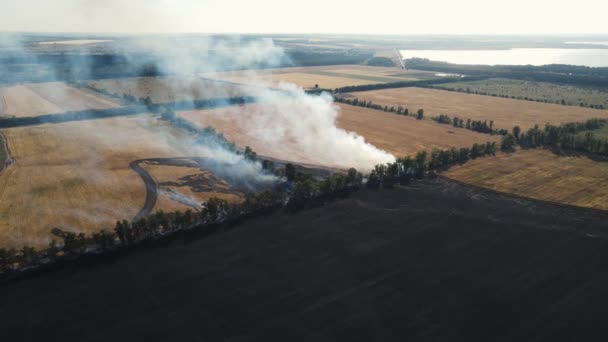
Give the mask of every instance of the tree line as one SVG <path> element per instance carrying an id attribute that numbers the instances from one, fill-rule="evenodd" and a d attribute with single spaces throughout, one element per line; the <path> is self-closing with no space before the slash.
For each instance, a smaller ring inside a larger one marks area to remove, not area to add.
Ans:
<path id="1" fill-rule="evenodd" d="M 469 87 L 465 88 L 454 88 L 433 86 L 431 85 L 426 87 L 428 88 L 456 92 L 470 94 L 489 96 L 511 99 L 522 100 L 541 103 L 548 103 L 561 105 L 566 106 L 578 106 L 586 108 L 599 109 L 605 109 L 602 104 L 598 105 L 590 104 L 582 101 L 576 104 L 567 103 L 565 99 L 558 100 L 552 101 L 545 99 L 536 99 L 525 96 L 519 96 L 491 93 L 486 92 L 482 91 L 472 90 Z"/>
<path id="2" fill-rule="evenodd" d="M 407 68 L 412 69 L 471 75 L 488 78 L 494 77 L 562 84 L 604 88 L 608 87 L 608 67 L 592 67 L 554 64 L 541 66 L 524 65 L 498 65 L 494 66 L 486 65 L 464 65 L 433 61 L 427 59 L 413 58 L 405 61 Z"/>
<path id="3" fill-rule="evenodd" d="M 241 97 L 223 98 L 200 100 L 188 100 L 154 104 L 147 99 L 140 99 L 131 105 L 121 107 L 104 109 L 91 109 L 54 114 L 49 114 L 32 117 L 0 117 L 0 128 L 8 128 L 12 127 L 36 125 L 48 123 L 59 123 L 71 121 L 76 121 L 135 115 L 152 112 L 158 113 L 166 108 L 174 110 L 188 110 L 216 108 L 257 102 L 257 98 L 246 96 Z"/>
<path id="4" fill-rule="evenodd" d="M 424 109 L 419 109 L 415 112 L 410 113 L 409 109 L 405 107 L 401 106 L 392 106 L 390 107 L 386 105 L 383 106 L 379 104 L 374 103 L 370 100 L 360 100 L 357 98 L 350 98 L 339 96 L 334 96 L 334 101 L 340 103 L 367 108 L 384 111 L 385 112 L 394 113 L 398 115 L 404 115 L 406 116 L 411 115 L 415 117 L 420 120 L 424 118 Z"/>
<path id="5" fill-rule="evenodd" d="M 519 126 L 513 127 L 512 132 L 503 137 L 501 144 L 501 150 L 508 152 L 514 151 L 516 146 L 524 148 L 531 148 L 544 147 L 589 153 L 604 156 L 608 156 L 608 139 L 595 136 L 591 131 L 600 128 L 608 123 L 608 119 L 600 119 L 594 118 L 584 122 L 568 123 L 558 125 L 546 124 L 543 130 L 537 124 L 523 133 Z"/>
<path id="6" fill-rule="evenodd" d="M 393 163 L 376 165 L 366 178 L 353 167 L 344 173 L 335 173 L 321 179 L 314 177 L 310 174 L 298 171 L 294 165 L 288 163 L 281 169 L 275 170 L 272 162 L 266 160 L 262 163 L 265 171 L 280 175 L 281 179 L 273 189 L 257 193 L 248 193 L 242 202 L 236 203 L 213 197 L 203 204 L 200 211 L 187 210 L 167 213 L 160 211 L 135 221 L 123 220 L 116 222 L 113 230 L 103 230 L 89 235 L 66 231 L 60 228 L 55 228 L 51 231 L 61 242 L 51 241 L 47 248 L 39 250 L 26 246 L 19 250 L 0 248 L 0 274 L 7 275 L 38 267 L 54 264 L 63 260 L 71 260 L 84 255 L 100 255 L 130 248 L 148 242 L 162 240 L 178 233 L 211 231 L 222 224 L 234 224 L 244 219 L 266 214 L 284 208 L 290 212 L 322 205 L 333 200 L 346 197 L 364 187 L 373 189 L 380 188 L 390 188 L 397 184 L 406 184 L 415 178 L 422 178 L 435 172 L 466 161 L 496 153 L 496 143 L 489 142 L 485 144 L 475 144 L 470 148 L 433 149 L 430 153 L 423 151 L 417 153 L 414 157 L 406 156 Z M 247 159 L 257 160 L 257 155 L 248 147 L 243 153 Z M 206 129 L 199 133 L 210 135 L 213 140 L 223 138 Z M 167 110 L 165 119 L 171 119 L 171 112 Z M 180 118 L 174 118 L 176 124 L 181 124 Z"/>
<path id="7" fill-rule="evenodd" d="M 456 128 L 463 128 L 477 132 L 481 133 L 494 135 L 498 134 L 503 136 L 508 134 L 508 130 L 504 129 L 494 129 L 494 120 L 475 120 L 467 119 L 466 122 L 463 118 L 455 117 L 451 118 L 448 114 L 440 114 L 439 116 L 431 118 L 437 122 L 443 124 L 451 125 Z"/>
<path id="8" fill-rule="evenodd" d="M 334 174 L 321 180 L 315 178 L 311 175 L 299 172 L 293 164 L 287 164 L 279 173 L 283 175 L 282 180 L 274 189 L 258 193 L 248 193 L 242 202 L 236 203 L 215 197 L 202 204 L 201 210 L 196 212 L 190 210 L 167 213 L 160 211 L 135 221 L 122 220 L 116 222 L 113 230 L 103 230 L 89 235 L 66 231 L 60 228 L 54 228 L 51 233 L 63 242 L 51 241 L 47 248 L 39 250 L 26 246 L 19 250 L 0 248 L 0 275 L 24 271 L 41 266 L 50 265 L 63 260 L 71 260 L 84 255 L 97 255 L 133 247 L 148 242 L 164 239 L 181 232 L 209 231 L 220 225 L 236 223 L 243 219 L 263 215 L 282 208 L 293 211 L 308 207 L 321 205 L 330 200 L 346 196 L 362 187 L 364 177 L 354 169 L 350 169 L 346 174 Z M 248 157 L 254 157 L 253 152 L 249 148 Z"/>
<path id="9" fill-rule="evenodd" d="M 416 87 L 422 87 L 445 83 L 456 82 L 475 81 L 487 79 L 489 77 L 483 76 L 460 76 L 456 77 L 443 77 L 425 80 L 405 81 L 385 83 L 370 84 L 366 85 L 348 86 L 334 89 L 334 93 L 346 93 L 351 92 L 375 90 L 395 88 Z"/>

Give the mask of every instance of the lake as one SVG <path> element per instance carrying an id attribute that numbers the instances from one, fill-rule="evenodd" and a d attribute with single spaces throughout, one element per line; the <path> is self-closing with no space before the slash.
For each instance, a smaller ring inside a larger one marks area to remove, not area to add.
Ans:
<path id="1" fill-rule="evenodd" d="M 400 50 L 401 54 L 404 59 L 415 58 L 425 58 L 430 60 L 447 62 L 457 64 L 480 65 L 532 65 L 563 64 L 580 65 L 594 67 L 608 67 L 608 49 L 568 49 L 546 48 L 516 48 L 505 50 Z"/>

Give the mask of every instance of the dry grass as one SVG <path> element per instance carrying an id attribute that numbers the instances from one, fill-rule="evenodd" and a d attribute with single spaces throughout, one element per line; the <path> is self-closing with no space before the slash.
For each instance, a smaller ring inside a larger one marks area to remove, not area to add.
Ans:
<path id="1" fill-rule="evenodd" d="M 608 110 L 597 110 L 585 108 L 564 106 L 553 104 L 538 103 L 534 102 L 452 92 L 432 89 L 412 88 L 397 88 L 391 89 L 350 93 L 361 100 L 370 100 L 375 103 L 391 106 L 404 106 L 413 111 L 423 107 L 426 116 L 436 116 L 440 114 L 446 114 L 472 120 L 493 120 L 495 127 L 509 129 L 516 125 L 526 129 L 538 124 L 542 126 L 546 123 L 557 124 L 567 122 L 583 121 L 587 119 L 599 117 L 608 118 Z"/>
<path id="2" fill-rule="evenodd" d="M 43 98 L 56 105 L 64 111 L 78 111 L 90 109 L 103 109 L 116 108 L 120 106 L 119 104 L 109 98 L 94 94 L 91 91 L 78 89 L 67 85 L 61 82 L 49 82 L 45 83 L 31 84 L 27 87 L 33 90 Z"/>
<path id="3" fill-rule="evenodd" d="M 118 107 L 119 105 L 110 99 L 96 95 L 86 91 L 71 87 L 62 82 L 48 82 L 43 83 L 20 85 L 0 89 L 0 95 L 2 99 L 0 107 L 0 115 L 7 116 L 26 117 L 43 115 L 48 114 L 61 113 L 67 111 L 77 111 L 89 109 L 105 109 Z"/>
<path id="4" fill-rule="evenodd" d="M 140 177 L 129 168 L 129 163 L 136 159 L 190 155 L 191 151 L 183 151 L 183 146 L 177 142 L 184 140 L 182 133 L 146 115 L 127 118 L 117 118 L 7 129 L 3 131 L 7 138 L 15 162 L 0 174 L 0 246 L 19 246 L 25 243 L 38 247 L 49 242 L 51 228 L 59 226 L 71 230 L 89 233 L 103 228 L 112 229 L 117 219 L 131 219 L 143 205 L 145 193 L 144 185 Z"/>
<path id="5" fill-rule="evenodd" d="M 476 133 L 471 131 L 438 124 L 429 120 L 420 120 L 370 109 L 345 105 L 339 105 L 340 109 L 337 126 L 346 130 L 357 132 L 372 144 L 398 156 L 413 154 L 421 150 L 429 150 L 435 147 L 442 148 L 470 146 L 474 143 L 484 143 L 488 141 L 498 141 L 497 137 Z M 242 127 L 256 127 L 256 114 L 264 111 L 264 105 L 260 104 L 235 107 L 183 112 L 177 115 L 203 126 L 212 126 L 225 135 L 228 140 L 232 141 L 239 146 L 250 146 L 259 154 L 279 159 L 295 161 L 311 164 L 317 163 L 313 156 L 306 155 L 298 146 L 296 140 L 288 140 L 270 147 L 264 140 L 260 139 L 252 132 L 247 131 Z"/>
<path id="6" fill-rule="evenodd" d="M 481 158 L 467 163 L 462 166 L 455 167 L 444 173 L 445 176 L 468 183 L 500 191 L 538 199 L 579 206 L 603 209 L 608 209 L 608 162 L 594 161 L 586 157 L 560 156 L 546 150 L 527 150 L 509 154 L 499 154 L 495 157 Z"/>
<path id="7" fill-rule="evenodd" d="M 311 88 L 317 85 L 322 88 L 337 88 L 347 86 L 395 82 L 434 77 L 434 73 L 425 71 L 405 70 L 399 68 L 383 67 L 377 67 L 358 65 L 339 65 L 335 66 L 325 66 L 305 67 L 285 68 L 262 70 L 251 70 L 206 74 L 205 76 L 210 78 L 245 84 L 258 84 L 261 82 L 273 85 L 283 82 L 293 83 L 304 88 Z"/>
<path id="8" fill-rule="evenodd" d="M 243 86 L 237 86 L 223 82 L 218 82 L 210 80 L 206 80 L 200 77 L 139 77 L 133 78 L 98 80 L 88 82 L 89 85 L 95 88 L 107 91 L 113 94 L 133 96 L 138 99 L 143 98 L 150 97 L 153 102 L 160 103 L 188 100 L 198 100 L 218 98 L 226 98 L 246 95 L 247 88 Z"/>
<path id="9" fill-rule="evenodd" d="M 430 150 L 434 148 L 469 147 L 475 143 L 484 143 L 490 141 L 499 141 L 498 137 L 440 124 L 430 120 L 417 120 L 412 117 L 401 116 L 391 113 L 347 105 L 340 105 L 341 113 L 338 119 L 338 126 L 348 131 L 354 131 L 365 137 L 366 141 L 397 156 L 410 155 L 422 150 Z"/>
<path id="10" fill-rule="evenodd" d="M 19 85 L 0 89 L 0 93 L 3 99 L 3 107 L 0 115 L 5 116 L 27 117 L 32 116 L 37 116 L 46 114 L 62 112 L 61 108 L 54 104 L 46 100 L 29 88 L 23 85 Z"/>

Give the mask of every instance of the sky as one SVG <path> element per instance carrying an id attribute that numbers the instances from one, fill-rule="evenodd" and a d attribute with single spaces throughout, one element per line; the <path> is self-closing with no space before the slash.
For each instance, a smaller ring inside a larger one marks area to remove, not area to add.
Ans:
<path id="1" fill-rule="evenodd" d="M 278 0 L 39 0 L 0 0 L 0 31 L 37 32 L 137 33 L 340 33 L 373 34 L 549 34 L 573 33 L 608 34 L 608 27 L 605 20 L 608 11 L 608 0 L 431 0 L 377 0 L 366 2 L 347 0 L 308 0 L 300 1 Z"/>

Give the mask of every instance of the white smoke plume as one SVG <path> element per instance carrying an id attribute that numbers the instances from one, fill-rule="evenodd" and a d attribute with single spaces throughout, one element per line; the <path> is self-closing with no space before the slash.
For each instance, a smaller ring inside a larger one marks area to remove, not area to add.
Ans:
<path id="1" fill-rule="evenodd" d="M 329 94 L 315 95 L 308 94 L 300 87 L 291 83 L 282 82 L 278 86 L 270 84 L 263 77 L 259 77 L 260 72 L 271 73 L 272 69 L 260 71 L 257 67 L 271 67 L 285 64 L 288 58 L 283 49 L 274 45 L 271 39 L 247 39 L 231 38 L 218 41 L 212 39 L 203 41 L 198 45 L 172 50 L 164 46 L 152 45 L 157 53 L 163 56 L 158 67 L 172 74 L 192 75 L 201 74 L 206 76 L 229 69 L 244 70 L 239 72 L 241 82 L 248 84 L 240 89 L 248 96 L 255 97 L 261 104 L 253 106 L 245 106 L 238 109 L 247 120 L 236 119 L 232 124 L 239 127 L 243 134 L 253 137 L 271 150 L 280 151 L 279 156 L 292 155 L 301 157 L 305 160 L 288 160 L 293 162 L 304 161 L 318 165 L 345 168 L 354 167 L 363 171 L 368 171 L 376 165 L 395 161 L 395 157 L 365 141 L 362 136 L 354 132 L 348 132 L 337 126 L 337 119 L 340 114 L 340 109 Z M 219 84 L 206 91 L 216 94 L 225 94 L 225 97 L 230 97 L 232 85 Z M 173 51 L 168 54 L 161 51 Z M 222 76 L 212 78 L 222 79 Z"/>

